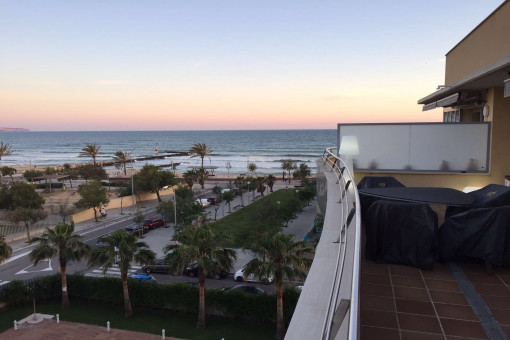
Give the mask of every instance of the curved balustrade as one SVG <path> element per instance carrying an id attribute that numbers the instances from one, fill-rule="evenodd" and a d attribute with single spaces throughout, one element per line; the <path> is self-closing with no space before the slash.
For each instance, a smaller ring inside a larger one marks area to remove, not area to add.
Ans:
<path id="1" fill-rule="evenodd" d="M 347 241 L 345 229 L 349 227 L 354 217 L 355 226 L 354 253 L 351 282 L 351 296 L 349 304 L 349 316 L 348 339 L 357 339 L 359 326 L 359 289 L 360 267 L 361 227 L 360 206 L 359 197 L 353 174 L 344 161 L 331 152 L 334 148 L 328 148 L 324 152 L 322 157 L 325 165 L 329 165 L 331 169 L 336 175 L 341 195 L 340 203 L 342 207 L 344 219 L 338 223 L 341 231 L 340 248 L 339 255 L 337 259 L 336 283 L 332 292 L 335 298 L 330 299 L 330 304 L 328 310 L 328 317 L 324 324 L 323 339 L 329 339 L 336 337 L 336 334 L 332 334 L 335 312 L 341 304 L 338 300 L 338 296 L 344 275 L 345 254 L 347 249 Z M 350 190 L 351 196 L 351 200 L 347 200 L 345 196 Z"/>
<path id="2" fill-rule="evenodd" d="M 317 249 L 315 258 L 287 333 L 287 339 L 306 336 L 311 339 L 357 339 L 359 332 L 359 292 L 361 231 L 360 226 L 360 206 L 358 194 L 353 175 L 346 163 L 332 152 L 333 148 L 329 148 L 324 151 L 321 160 L 317 161 L 318 167 L 318 200 L 322 196 L 327 197 L 324 219 L 324 228 Z"/>

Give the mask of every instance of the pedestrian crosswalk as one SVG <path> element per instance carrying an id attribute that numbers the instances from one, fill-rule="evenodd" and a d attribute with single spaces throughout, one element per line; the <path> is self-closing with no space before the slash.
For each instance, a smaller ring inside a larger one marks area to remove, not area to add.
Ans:
<path id="1" fill-rule="evenodd" d="M 85 276 L 90 277 L 121 277 L 120 269 L 118 265 L 116 264 L 111 267 L 105 272 L 103 272 L 104 268 L 102 267 L 93 270 L 85 274 Z M 136 265 L 131 267 L 128 271 L 128 276 L 135 273 L 140 271 L 142 267 L 137 265 Z"/>

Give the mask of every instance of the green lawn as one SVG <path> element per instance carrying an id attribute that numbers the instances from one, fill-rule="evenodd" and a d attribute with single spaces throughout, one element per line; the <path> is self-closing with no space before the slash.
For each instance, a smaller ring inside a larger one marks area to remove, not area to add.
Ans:
<path id="1" fill-rule="evenodd" d="M 37 312 L 45 314 L 60 314 L 60 320 L 96 325 L 106 327 L 106 322 L 109 320 L 112 328 L 156 334 L 161 334 L 161 330 L 165 329 L 167 336 L 188 339 L 241 339 L 245 340 L 254 339 L 273 339 L 276 331 L 276 326 L 271 324 L 253 325 L 234 320 L 230 321 L 211 319 L 206 319 L 206 327 L 203 331 L 196 328 L 197 315 L 184 315 L 162 310 L 151 310 L 135 309 L 135 315 L 129 319 L 124 319 L 123 306 L 115 306 L 103 304 L 89 304 L 72 301 L 69 309 L 61 311 L 60 304 L 42 304 L 36 306 Z M 34 312 L 31 304 L 23 306 L 17 306 L 1 311 L 0 326 L 0 333 L 14 326 L 12 321 L 22 319 Z"/>
<path id="2" fill-rule="evenodd" d="M 228 243 L 224 245 L 225 247 L 239 248 L 243 246 L 243 238 L 247 230 L 254 227 L 254 222 L 257 218 L 257 214 L 261 208 L 264 201 L 269 200 L 275 203 L 280 200 L 280 206 L 285 206 L 287 202 L 296 197 L 296 192 L 292 189 L 281 189 L 254 202 L 244 207 L 234 211 L 229 215 L 211 224 L 212 230 L 216 233 L 222 233 L 225 235 L 230 235 L 231 239 Z M 244 193 L 243 200 L 246 202 L 248 195 L 253 195 L 253 193 Z"/>

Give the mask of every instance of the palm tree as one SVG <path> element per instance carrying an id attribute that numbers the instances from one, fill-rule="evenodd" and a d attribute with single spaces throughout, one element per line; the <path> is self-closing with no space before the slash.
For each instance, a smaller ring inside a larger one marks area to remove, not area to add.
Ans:
<path id="1" fill-rule="evenodd" d="M 255 181 L 256 185 L 256 191 L 260 193 L 262 197 L 264 196 L 264 192 L 266 189 L 265 182 L 266 184 L 266 177 L 257 177 Z"/>
<path id="2" fill-rule="evenodd" d="M 182 272 L 186 266 L 196 262 L 198 266 L 199 292 L 199 310 L 197 328 L 205 328 L 205 280 L 207 275 L 215 275 L 219 273 L 221 269 L 229 270 L 233 267 L 233 263 L 237 258 L 236 252 L 231 249 L 221 248 L 219 243 L 224 242 L 224 237 L 220 235 L 215 236 L 209 226 L 193 227 L 189 226 L 174 237 L 181 245 L 167 245 L 164 250 L 166 254 L 164 262 L 169 264 L 171 268 L 170 272 Z"/>
<path id="3" fill-rule="evenodd" d="M 186 184 L 191 188 L 193 187 L 194 181 L 195 183 L 198 179 L 198 174 L 196 170 L 194 169 L 190 169 L 192 170 L 187 170 L 187 171 L 183 173 L 183 178 Z"/>
<path id="4" fill-rule="evenodd" d="M 62 288 L 62 300 L 61 305 L 63 309 L 69 306 L 69 299 L 67 287 L 66 270 L 67 263 L 73 261 L 79 261 L 90 253 L 90 247 L 82 242 L 82 236 L 74 233 L 75 230 L 74 223 L 69 224 L 59 223 L 52 229 L 48 227 L 41 237 L 34 237 L 29 243 L 38 243 L 30 254 L 30 258 L 36 266 L 40 261 L 58 256 L 60 268 Z"/>
<path id="5" fill-rule="evenodd" d="M 98 154 L 101 147 L 101 146 L 94 144 L 89 144 L 85 147 L 84 147 L 80 153 L 80 156 L 88 156 L 92 157 L 94 166 L 96 165 L 96 158 Z"/>
<path id="6" fill-rule="evenodd" d="M 249 171 L 253 174 L 254 174 L 255 170 L 256 172 L 257 166 L 255 163 L 249 163 L 247 167 Z"/>
<path id="7" fill-rule="evenodd" d="M 0 263 L 7 259 L 11 256 L 12 253 L 12 249 L 8 244 L 4 235 L 0 235 Z"/>
<path id="8" fill-rule="evenodd" d="M 271 174 L 266 177 L 266 182 L 270 189 L 270 192 L 273 192 L 273 187 L 276 181 L 276 177 L 273 175 Z"/>
<path id="9" fill-rule="evenodd" d="M 13 150 L 11 150 L 11 145 L 10 145 L 7 143 L 4 144 L 1 140 L 0 143 L 0 161 L 2 157 L 5 156 L 12 154 Z"/>
<path id="10" fill-rule="evenodd" d="M 285 159 L 287 160 L 282 160 L 281 163 L 282 169 L 288 171 L 288 176 L 289 184 L 291 181 L 291 171 L 297 168 L 297 166 L 295 162 L 291 159 Z"/>
<path id="11" fill-rule="evenodd" d="M 204 161 L 204 157 L 209 156 L 214 151 L 204 143 L 197 143 L 192 146 L 192 147 L 189 152 L 192 155 L 191 158 L 196 157 L 201 157 L 201 168 L 203 169 L 204 167 L 203 163 Z"/>
<path id="12" fill-rule="evenodd" d="M 274 277 L 274 282 L 277 298 L 277 328 L 276 339 L 283 339 L 285 332 L 285 327 L 283 315 L 283 301 L 284 279 L 292 280 L 296 277 L 304 280 L 306 276 L 306 270 L 310 267 L 312 260 L 308 257 L 314 252 L 313 248 L 307 247 L 303 241 L 293 242 L 293 235 L 277 233 L 275 234 L 267 234 L 255 243 L 252 249 L 256 257 L 247 263 L 244 271 L 245 275 L 254 274 L 260 277 Z"/>
<path id="13" fill-rule="evenodd" d="M 124 171 L 124 175 L 127 175 L 126 165 L 129 161 L 130 159 L 130 155 L 128 152 L 122 151 L 117 151 L 114 155 L 114 162 L 121 165 L 121 170 L 123 167 Z"/>
<path id="14" fill-rule="evenodd" d="M 197 180 L 200 185 L 201 185 L 201 189 L 204 189 L 204 186 L 206 181 L 209 177 L 209 172 L 202 168 L 196 171 Z"/>
<path id="15" fill-rule="evenodd" d="M 133 315 L 133 311 L 131 306 L 127 281 L 127 274 L 131 266 L 132 261 L 142 265 L 146 265 L 155 263 L 156 254 L 150 250 L 148 245 L 144 242 L 138 242 L 136 236 L 130 234 L 121 229 L 105 237 L 104 239 L 106 246 L 95 249 L 92 253 L 89 261 L 90 265 L 96 265 L 103 266 L 104 273 L 118 261 L 123 287 L 124 299 L 125 317 L 127 318 Z"/>

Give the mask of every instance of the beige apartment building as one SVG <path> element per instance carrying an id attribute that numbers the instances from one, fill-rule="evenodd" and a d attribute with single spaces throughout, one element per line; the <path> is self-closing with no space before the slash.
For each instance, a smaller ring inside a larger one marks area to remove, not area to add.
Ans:
<path id="1" fill-rule="evenodd" d="M 455 176 L 455 178 L 440 176 L 434 180 L 436 186 L 438 181 L 446 185 L 459 188 L 467 185 L 476 187 L 480 187 L 490 183 L 503 184 L 505 176 L 510 175 L 510 0 L 503 3 L 446 54 L 445 84 L 436 91 L 419 100 L 417 104 L 424 104 L 423 111 L 443 106 L 444 122 L 454 123 L 461 122 L 491 122 L 491 130 L 489 144 L 489 172 L 485 174 Z M 414 181 L 406 175 L 402 175 L 404 181 Z M 433 180 L 427 177 L 426 181 Z"/>
<path id="2" fill-rule="evenodd" d="M 340 149 L 341 138 L 346 135 L 358 136 L 359 144 L 359 155 L 353 156 L 356 181 L 367 175 L 378 176 L 392 175 L 407 186 L 417 186 L 448 187 L 461 190 L 472 190 L 492 183 L 505 184 L 505 177 L 510 175 L 510 0 L 503 3 L 446 54 L 446 67 L 444 84 L 438 86 L 438 90 L 417 101 L 423 106 L 424 111 L 443 107 L 444 117 L 443 123 L 423 124 L 338 124 L 338 149 Z"/>

